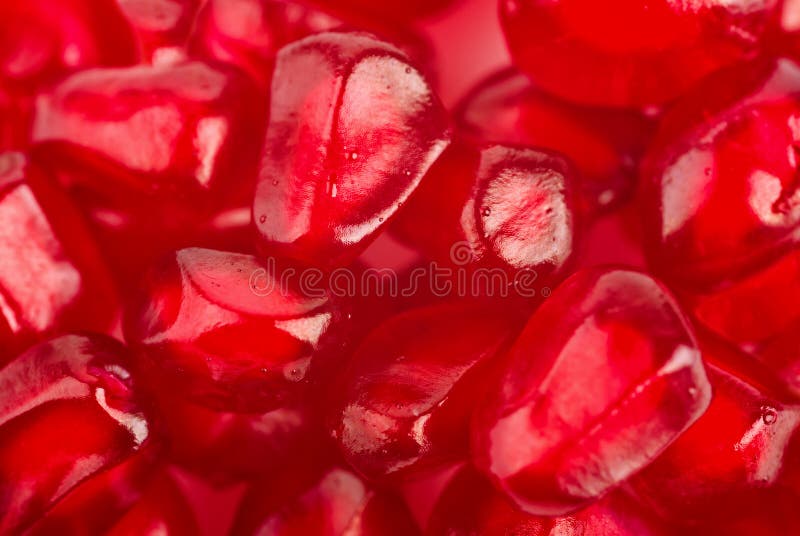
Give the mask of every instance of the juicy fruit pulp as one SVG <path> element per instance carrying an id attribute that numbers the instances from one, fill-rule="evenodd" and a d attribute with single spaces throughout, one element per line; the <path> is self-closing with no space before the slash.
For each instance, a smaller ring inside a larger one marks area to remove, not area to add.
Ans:
<path id="1" fill-rule="evenodd" d="M 514 317 L 476 305 L 445 305 L 413 310 L 390 319 L 373 331 L 356 351 L 344 375 L 344 380 L 334 396 L 339 400 L 331 419 L 332 435 L 337 439 L 347 461 L 370 479 L 401 478 L 464 456 L 468 440 L 469 417 L 484 376 L 496 356 L 513 334 Z"/>
<path id="2" fill-rule="evenodd" d="M 116 311 L 115 291 L 111 279 L 82 217 L 65 194 L 22 153 L 0 153 L 0 364 L 30 344 L 55 333 L 81 329 L 103 332 L 110 328 Z"/>
<path id="3" fill-rule="evenodd" d="M 613 7 L 593 0 L 501 0 L 500 5 L 501 20 L 511 52 L 519 67 L 530 74 L 540 86 L 548 91 L 574 101 L 594 105 L 640 107 L 664 104 L 679 96 L 703 77 L 719 69 L 755 55 L 759 52 L 759 43 L 779 16 L 780 0 L 706 0 L 698 2 L 683 2 L 672 0 L 624 0 L 615 2 Z"/>
<path id="4" fill-rule="evenodd" d="M 533 316 L 512 348 L 499 382 L 477 410 L 473 422 L 473 457 L 476 464 L 520 508 L 532 514 L 557 515 L 573 511 L 603 494 L 648 464 L 704 412 L 710 400 L 710 387 L 692 335 L 677 305 L 660 284 L 643 274 L 631 271 L 594 269 L 576 273 L 561 286 Z"/>
<path id="5" fill-rule="evenodd" d="M 184 534 L 536 536 L 777 535 L 800 533 L 800 334 L 800 212 L 797 192 L 800 157 L 800 0 L 444 0 L 0 0 L 0 534 Z"/>
<path id="6" fill-rule="evenodd" d="M 266 411 L 302 396 L 312 358 L 321 351 L 327 334 L 343 321 L 343 316 L 327 294 L 312 298 L 290 288 L 280 288 L 282 278 L 252 256 L 197 248 L 179 250 L 151 275 L 138 304 L 127 312 L 124 337 L 143 361 L 152 365 L 151 372 L 158 378 L 168 378 L 170 383 L 195 400 L 219 410 Z"/>
<path id="7" fill-rule="evenodd" d="M 4 514 L 0 526 L 2 532 L 14 532 L 34 522 L 40 515 L 74 490 L 84 480 L 131 457 L 148 437 L 148 423 L 139 411 L 130 375 L 130 361 L 124 348 L 115 341 L 103 337 L 68 335 L 35 346 L 0 369 L 0 386 L 3 394 L 0 406 L 0 506 Z"/>
<path id="8" fill-rule="evenodd" d="M 357 256 L 415 189 L 424 174 L 448 142 L 447 120 L 439 102 L 423 77 L 399 50 L 366 35 L 347 33 L 324 33 L 293 43 L 279 53 L 273 81 L 270 120 L 253 210 L 263 252 L 268 255 L 282 255 L 312 264 L 333 267 L 346 264 Z"/>
<path id="9" fill-rule="evenodd" d="M 499 268 L 505 270 L 511 279 L 520 270 L 529 270 L 541 285 L 552 280 L 565 269 L 574 252 L 578 225 L 573 188 L 574 172 L 568 161 L 558 155 L 536 150 L 493 145 L 478 152 L 465 144 L 454 144 L 436 163 L 417 193 L 399 215 L 395 230 L 406 242 L 422 249 L 430 258 L 446 264 L 471 268 Z M 437 233 L 429 233 L 431 223 L 438 229 Z"/>
<path id="10" fill-rule="evenodd" d="M 562 100 L 539 89 L 524 74 L 513 69 L 501 71 L 483 81 L 471 91 L 458 107 L 456 117 L 461 132 L 467 137 L 477 141 L 541 147 L 560 152 L 572 158 L 579 173 L 580 192 L 584 198 L 580 204 L 591 212 L 609 210 L 628 200 L 635 190 L 637 163 L 651 135 L 652 121 L 636 111 L 604 109 L 581 106 Z"/>
<path id="11" fill-rule="evenodd" d="M 305 489 L 300 488 L 294 498 L 288 493 L 277 493 L 274 488 L 255 488 L 244 500 L 234 531 L 238 534 L 255 534 L 273 536 L 291 536 L 305 534 L 317 534 L 323 536 L 334 536 L 342 534 L 352 534 L 356 536 L 413 536 L 419 532 L 405 506 L 396 498 L 370 489 L 366 483 L 353 473 L 342 468 L 334 467 L 327 470 Z M 286 487 L 290 493 L 295 482 Z"/>

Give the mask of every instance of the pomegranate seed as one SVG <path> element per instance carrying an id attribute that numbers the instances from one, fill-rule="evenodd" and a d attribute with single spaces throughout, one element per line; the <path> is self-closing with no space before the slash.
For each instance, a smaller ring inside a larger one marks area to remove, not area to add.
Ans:
<path id="1" fill-rule="evenodd" d="M 395 1 L 381 2 L 374 2 L 370 0 L 311 0 L 312 2 L 350 18 L 354 17 L 375 18 L 396 24 L 400 21 L 416 19 L 426 16 L 441 10 L 451 4 L 455 3 L 454 0 L 410 0 L 399 2 Z"/>
<path id="2" fill-rule="evenodd" d="M 685 292 L 684 301 L 692 311 L 698 323 L 715 333 L 745 349 L 755 349 L 785 334 L 791 336 L 795 324 L 800 321 L 800 311 L 794 306 L 800 299 L 800 251 L 795 250 L 759 270 L 754 271 L 720 289 L 708 292 Z"/>
<path id="3" fill-rule="evenodd" d="M 613 10 L 606 4 L 588 0 L 503 0 L 500 4 L 501 21 L 512 55 L 519 66 L 533 77 L 542 88 L 568 99 L 588 104 L 638 107 L 664 104 L 680 95 L 702 78 L 712 72 L 758 53 L 761 40 L 769 26 L 777 18 L 781 2 L 777 0 L 683 2 L 626 0 L 615 3 Z"/>
<path id="4" fill-rule="evenodd" d="M 596 269 L 579 271 L 560 286 L 535 314 L 511 350 L 501 381 L 478 408 L 473 423 L 473 458 L 481 470 L 522 509 L 535 515 L 563 515 L 584 506 L 647 465 L 703 413 L 709 403 L 710 388 L 691 332 L 676 304 L 663 287 L 644 274 L 625 270 Z"/>
<path id="5" fill-rule="evenodd" d="M 253 210 L 256 225 L 264 251 L 323 266 L 345 265 L 357 256 L 414 190 L 424 174 L 448 142 L 446 114 L 425 80 L 398 49 L 365 35 L 356 33 L 324 33 L 304 39 L 283 49 L 279 54 L 273 83 L 270 120 Z"/>
<path id="6" fill-rule="evenodd" d="M 473 140 L 517 145 L 538 146 L 561 152 L 572 157 L 581 176 L 581 191 L 589 211 L 608 210 L 629 199 L 634 189 L 638 160 L 644 151 L 653 129 L 650 120 L 637 112 L 594 108 L 576 105 L 550 95 L 535 87 L 525 75 L 514 69 L 506 69 L 491 76 L 476 86 L 459 105 L 457 114 L 460 130 Z"/>
<path id="7" fill-rule="evenodd" d="M 434 468 L 453 459 L 465 456 L 469 441 L 468 426 L 476 395 L 480 390 L 488 367 L 497 353 L 508 343 L 514 332 L 515 318 L 480 305 L 453 304 L 413 310 L 389 319 L 372 332 L 359 347 L 336 390 L 338 400 L 331 418 L 332 435 L 337 439 L 347 461 L 369 479 L 400 478 Z"/>
<path id="8" fill-rule="evenodd" d="M 702 347 L 714 396 L 706 413 L 650 465 L 630 480 L 630 486 L 638 497 L 666 519 L 683 523 L 707 522 L 712 519 L 722 521 L 730 517 L 732 512 L 742 515 L 761 505 L 758 497 L 781 480 L 787 446 L 800 425 L 800 406 L 783 403 L 773 394 L 742 376 L 732 373 L 731 363 L 740 360 L 735 351 L 719 343 L 704 343 Z M 717 363 L 725 365 L 727 369 L 719 367 Z"/>
<path id="9" fill-rule="evenodd" d="M 286 493 L 287 488 L 277 489 L 270 483 L 254 489 L 243 499 L 233 533 L 245 535 L 282 536 L 309 534 L 324 536 L 334 536 L 345 534 L 356 536 L 415 536 L 419 531 L 404 504 L 393 496 L 371 490 L 363 481 L 354 474 L 341 468 L 330 468 L 313 484 L 298 491 L 296 496 Z M 289 485 L 297 487 L 300 482 L 289 480 Z"/>
<path id="10" fill-rule="evenodd" d="M 136 62 L 137 56 L 131 31 L 114 0 L 63 0 L 56 3 L 49 0 L 32 0 L 24 2 L 6 1 L 0 7 L 0 80 L 23 87 L 32 88 L 54 81 L 67 73 L 93 66 L 110 66 L 129 65 Z"/>
<path id="11" fill-rule="evenodd" d="M 131 457 L 148 437 L 148 423 L 138 411 L 125 349 L 117 342 L 106 337 L 69 335 L 57 338 L 33 347 L 10 362 L 0 370 L 0 509 L 4 514 L 0 520 L 0 532 L 11 533 L 24 529 L 40 515 L 70 493 L 79 491 L 83 481 Z"/>
<path id="12" fill-rule="evenodd" d="M 308 464 L 308 460 L 320 456 L 320 421 L 306 404 L 285 405 L 264 413 L 237 413 L 216 411 L 186 400 L 170 391 L 170 387 L 152 380 L 148 385 L 156 410 L 153 427 L 165 438 L 170 460 L 202 476 L 218 487 L 244 480 L 270 478 L 288 468 Z"/>
<path id="13" fill-rule="evenodd" d="M 352 13 L 343 13 L 328 6 L 316 6 L 291 0 L 209 0 L 199 14 L 189 49 L 196 55 L 233 64 L 245 71 L 268 91 L 277 53 L 282 47 L 310 35 L 352 26 L 367 30 L 397 43 L 399 47 L 424 65 L 428 64 L 431 54 L 429 44 L 422 38 L 406 28 L 361 17 Z"/>
<path id="14" fill-rule="evenodd" d="M 165 66 L 141 66 L 118 69 L 92 69 L 75 74 L 38 99 L 33 138 L 43 152 L 60 157 L 55 167 L 67 167 L 70 181 L 99 192 L 124 207 L 151 210 L 152 198 L 189 198 L 194 203 L 209 204 L 210 199 L 228 195 L 240 188 L 248 188 L 260 138 L 260 107 L 258 94 L 245 80 L 228 71 L 199 62 Z M 237 177 L 238 183 L 231 184 L 231 177 Z"/>
<path id="15" fill-rule="evenodd" d="M 750 64 L 722 73 L 706 82 L 674 108 L 667 116 L 644 165 L 645 187 L 643 206 L 651 266 L 684 288 L 705 289 L 717 287 L 736 279 L 774 259 L 797 242 L 800 232 L 800 198 L 797 193 L 800 132 L 796 117 L 800 110 L 800 66 L 783 58 L 774 62 Z"/>
<path id="16" fill-rule="evenodd" d="M 517 509 L 472 468 L 467 465 L 454 476 L 437 502 L 426 532 L 428 536 L 508 535 L 545 536 L 600 535 L 639 536 L 667 534 L 659 524 L 640 512 L 623 494 L 615 493 L 595 504 L 570 516 L 550 518 L 530 515 Z"/>
<path id="17" fill-rule="evenodd" d="M 114 525 L 106 534 L 110 536 L 133 536 L 158 533 L 167 534 L 200 534 L 197 522 L 189 504 L 180 489 L 170 476 L 163 472 L 150 482 L 141 499 L 123 516 Z"/>
<path id="18" fill-rule="evenodd" d="M 537 283 L 543 284 L 559 275 L 572 258 L 576 240 L 576 220 L 573 187 L 573 171 L 569 163 L 560 156 L 531 149 L 493 146 L 479 152 L 466 145 L 454 144 L 436 163 L 416 194 L 402 213 L 394 229 L 406 242 L 422 249 L 437 262 L 470 268 L 501 268 L 509 274 L 509 283 L 521 269 L 535 272 Z"/>
<path id="19" fill-rule="evenodd" d="M 133 29 L 139 49 L 140 57 L 149 62 L 159 63 L 174 58 L 179 58 L 185 55 L 182 48 L 186 43 L 198 9 L 203 0 L 116 0 L 123 14 Z"/>
<path id="20" fill-rule="evenodd" d="M 117 311 L 114 287 L 81 217 L 68 198 L 36 167 L 21 153 L 0 153 L 0 226 L 3 230 L 0 239 L 0 364 L 32 343 L 55 333 L 79 329 L 105 331 L 110 327 Z"/>
<path id="21" fill-rule="evenodd" d="M 344 315 L 327 295 L 312 297 L 281 283 L 282 273 L 274 273 L 251 256 L 191 247 L 174 253 L 152 273 L 142 293 L 141 302 L 126 312 L 125 338 L 151 371 L 165 382 L 170 390 L 181 392 L 198 402 L 221 411 L 265 411 L 278 408 L 302 395 L 312 357 L 321 352 L 344 319 Z"/>

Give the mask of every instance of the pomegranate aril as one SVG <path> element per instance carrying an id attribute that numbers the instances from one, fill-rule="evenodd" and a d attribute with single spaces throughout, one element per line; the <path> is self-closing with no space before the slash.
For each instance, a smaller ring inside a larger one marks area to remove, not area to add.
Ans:
<path id="1" fill-rule="evenodd" d="M 492 146 L 480 151 L 460 142 L 451 146 L 433 167 L 418 190 L 398 217 L 394 230 L 410 245 L 420 248 L 431 258 L 446 265 L 468 268 L 498 268 L 505 271 L 510 284 L 521 270 L 532 271 L 538 284 L 545 284 L 560 275 L 571 259 L 576 245 L 577 219 L 573 188 L 574 172 L 568 161 L 558 155 L 531 149 L 500 146 Z"/>
<path id="2" fill-rule="evenodd" d="M 311 534 L 322 536 L 337 536 L 343 534 L 358 536 L 415 536 L 419 531 L 405 505 L 397 498 L 384 492 L 373 490 L 356 475 L 344 469 L 334 467 L 325 471 L 321 476 L 308 486 L 300 487 L 301 482 L 289 478 L 280 488 L 268 483 L 252 489 L 242 502 L 233 533 L 242 535 L 257 534 L 264 536 L 287 536 Z M 292 488 L 296 488 L 296 495 L 292 496 Z"/>
<path id="3" fill-rule="evenodd" d="M 485 401 L 479 405 L 472 423 L 473 458 L 477 466 L 520 508 L 534 515 L 560 515 L 574 511 L 602 495 L 651 462 L 705 411 L 711 394 L 699 352 L 684 317 L 666 290 L 648 275 L 630 271 L 599 268 L 579 271 L 562 284 L 535 313 L 512 348 L 498 384 L 490 389 Z"/>
<path id="4" fill-rule="evenodd" d="M 692 524 L 726 520 L 734 511 L 738 515 L 756 511 L 763 506 L 759 500 L 767 490 L 780 483 L 788 456 L 787 449 L 800 424 L 800 406 L 782 401 L 766 387 L 751 382 L 736 369 L 740 359 L 735 350 L 717 342 L 703 342 L 702 349 L 714 395 L 706 413 L 652 463 L 629 481 L 629 487 L 642 501 L 672 523 Z"/>
<path id="5" fill-rule="evenodd" d="M 298 2 L 278 0 L 209 0 L 200 11 L 190 44 L 190 51 L 194 54 L 214 59 L 235 65 L 247 73 L 262 86 L 268 89 L 276 56 L 280 48 L 292 42 L 316 33 L 332 30 L 342 25 L 340 20 L 319 10 Z"/>
<path id="6" fill-rule="evenodd" d="M 319 5 L 350 19 L 357 19 L 361 18 L 366 20 L 375 19 L 396 24 L 401 21 L 408 21 L 424 17 L 443 9 L 450 5 L 455 3 L 454 0 L 419 0 L 397 1 L 375 2 L 371 0 L 311 0 L 311 2 Z"/>
<path id="7" fill-rule="evenodd" d="M 632 536 L 667 535 L 662 527 L 622 494 L 618 492 L 585 509 L 567 517 L 541 517 L 527 514 L 517 509 L 472 467 L 466 465 L 454 476 L 436 503 L 425 534 L 429 536 L 504 536 L 508 535 L 545 536 L 601 535 Z"/>
<path id="8" fill-rule="evenodd" d="M 634 111 L 593 108 L 573 104 L 541 91 L 523 74 L 514 69 L 506 69 L 491 76 L 475 87 L 461 103 L 457 110 L 458 126 L 463 134 L 477 141 L 542 147 L 560 152 L 572 158 L 580 175 L 580 189 L 583 203 L 590 212 L 608 210 L 629 199 L 635 188 L 638 159 L 644 151 L 653 129 L 652 120 Z"/>
<path id="9" fill-rule="evenodd" d="M 159 63 L 172 61 L 176 58 L 185 57 L 184 47 L 189 37 L 197 12 L 203 0 L 115 0 L 121 11 L 133 30 L 141 58 L 146 62 Z"/>
<path id="10" fill-rule="evenodd" d="M 762 267 L 793 247 L 800 237 L 800 196 L 798 192 L 800 133 L 797 117 L 800 112 L 800 66 L 786 59 L 743 65 L 717 74 L 688 95 L 665 116 L 660 132 L 643 165 L 644 194 L 642 204 L 651 267 L 675 284 L 693 290 L 707 290 L 722 286 Z"/>
<path id="11" fill-rule="evenodd" d="M 117 313 L 115 291 L 109 275 L 80 214 L 63 192 L 22 153 L 0 153 L 0 274 L 0 363 L 28 345 L 49 335 L 75 330 L 106 331 L 111 327 Z"/>
<path id="12" fill-rule="evenodd" d="M 705 76 L 721 68 L 754 56 L 760 51 L 761 41 L 779 15 L 781 1 L 777 0 L 737 1 L 710 0 L 702 3 L 690 2 L 624 0 L 612 6 L 592 0 L 503 0 L 500 4 L 501 22 L 513 57 L 518 66 L 532 76 L 543 89 L 568 99 L 594 105 L 640 107 L 664 104 L 677 97 Z"/>
<path id="13" fill-rule="evenodd" d="M 186 400 L 179 394 L 171 393 L 170 385 L 160 385 L 156 382 L 150 382 L 148 392 L 152 397 L 156 411 L 153 426 L 165 439 L 168 457 L 171 461 L 199 475 L 218 487 L 241 481 L 268 479 L 288 468 L 306 465 L 309 459 L 320 456 L 321 423 L 307 403 L 293 403 L 262 413 L 240 413 L 217 411 Z"/>
<path id="14" fill-rule="evenodd" d="M 330 414 L 331 434 L 337 441 L 347 461 L 362 474 L 373 480 L 398 479 L 428 471 L 467 454 L 469 419 L 478 393 L 496 355 L 510 340 L 519 321 L 513 315 L 492 309 L 484 305 L 454 304 L 417 309 L 391 318 L 369 334 L 358 348 L 336 387 L 336 404 Z"/>
<path id="15" fill-rule="evenodd" d="M 448 143 L 447 117 L 438 100 L 422 76 L 402 52 L 390 45 L 361 33 L 322 33 L 287 46 L 279 53 L 272 88 L 271 113 L 253 212 L 263 251 L 320 266 L 333 267 L 348 264 L 363 250 L 411 194 L 429 167 Z"/>
<path id="16" fill-rule="evenodd" d="M 118 520 L 105 534 L 109 536 L 136 536 L 144 534 L 166 534 L 170 536 L 192 536 L 200 533 L 199 526 L 189 503 L 181 490 L 164 467 L 149 483 L 140 500 Z"/>
<path id="17" fill-rule="evenodd" d="M 708 292 L 684 292 L 683 301 L 700 325 L 746 350 L 753 351 L 771 343 L 774 339 L 791 338 L 795 331 L 794 327 L 800 320 L 800 311 L 796 306 L 800 298 L 800 249 L 796 249 L 771 263 L 719 289 Z"/>
<path id="18" fill-rule="evenodd" d="M 183 200 L 197 209 L 243 190 L 249 191 L 265 116 L 261 116 L 261 98 L 248 81 L 234 72 L 199 62 L 188 62 L 174 65 L 85 70 L 72 76 L 38 98 L 33 137 L 50 166 L 65 170 L 69 181 L 100 193 L 126 208 L 148 210 L 154 199 Z"/>
<path id="19" fill-rule="evenodd" d="M 327 293 L 312 297 L 289 285 L 290 281 L 268 264 L 262 264 L 252 256 L 198 248 L 177 251 L 153 271 L 142 292 L 139 302 L 126 313 L 125 336 L 144 366 L 170 390 L 183 393 L 193 400 L 222 411 L 262 412 L 281 407 L 303 395 L 312 358 L 324 351 L 329 340 L 335 336 L 346 316 Z"/>
<path id="20" fill-rule="evenodd" d="M 129 65 L 136 62 L 137 56 L 132 33 L 115 0 L 63 0 L 55 3 L 49 0 L 32 0 L 23 2 L 7 1 L 0 3 L 0 80 L 16 86 L 32 89 L 57 80 L 67 73 L 93 66 L 108 66 Z"/>
<path id="21" fill-rule="evenodd" d="M 125 350 L 119 343 L 106 337 L 67 335 L 35 346 L 17 357 L 0 370 L 0 509 L 4 514 L 0 520 L 0 532 L 15 532 L 27 526 L 86 480 L 131 457 L 148 437 L 148 423 L 138 409 L 137 398 L 130 374 L 130 363 Z"/>

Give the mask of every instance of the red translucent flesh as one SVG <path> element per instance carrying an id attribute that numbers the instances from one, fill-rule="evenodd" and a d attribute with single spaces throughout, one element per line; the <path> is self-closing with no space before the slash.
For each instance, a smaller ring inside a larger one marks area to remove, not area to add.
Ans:
<path id="1" fill-rule="evenodd" d="M 255 480 L 269 478 L 289 468 L 309 464 L 309 460 L 325 456 L 320 453 L 319 420 L 306 404 L 287 405 L 264 413 L 236 413 L 215 411 L 183 399 L 171 393 L 168 387 L 152 383 L 150 389 L 156 410 L 153 426 L 165 439 L 170 460 L 202 476 L 218 487 L 240 480 Z"/>
<path id="2" fill-rule="evenodd" d="M 643 166 L 644 192 L 642 201 L 651 266 L 684 287 L 705 289 L 734 279 L 773 259 L 796 243 L 800 234 L 800 198 L 798 194 L 798 159 L 800 140 L 800 66 L 783 58 L 773 63 L 750 64 L 718 74 L 688 96 L 665 117 L 661 131 Z"/>
<path id="3" fill-rule="evenodd" d="M 129 65 L 135 63 L 137 56 L 131 31 L 114 0 L 65 0 L 55 3 L 49 0 L 32 0 L 24 2 L 8 1 L 0 4 L 0 19 L 2 26 L 0 33 L 0 79 L 19 86 L 32 87 L 54 81 L 69 72 L 98 65 Z"/>
<path id="4" fill-rule="evenodd" d="M 800 311 L 796 306 L 800 298 L 800 250 L 794 250 L 772 263 L 720 289 L 706 293 L 684 293 L 683 301 L 692 312 L 697 322 L 718 335 L 746 349 L 756 349 L 776 338 L 792 335 L 795 331 L 793 327 L 800 321 Z"/>
<path id="5" fill-rule="evenodd" d="M 592 0 L 505 0 L 500 3 L 500 19 L 513 57 L 518 66 L 532 76 L 543 89 L 570 100 L 593 105 L 640 107 L 664 104 L 679 96 L 703 77 L 723 67 L 753 56 L 759 52 L 761 40 L 770 24 L 778 18 L 781 4 L 780 0 L 678 2 L 663 0 L 645 3 L 638 0 L 626 0 L 616 3 L 614 9 Z"/>
<path id="6" fill-rule="evenodd" d="M 513 316 L 489 309 L 484 305 L 453 304 L 417 309 L 389 319 L 372 332 L 357 349 L 336 390 L 337 402 L 330 414 L 330 428 L 348 462 L 369 479 L 402 478 L 430 470 L 466 454 L 469 418 L 489 367 L 496 355 L 510 340 L 518 323 Z"/>
<path id="7" fill-rule="evenodd" d="M 69 179 L 109 198 L 111 205 L 144 211 L 155 197 L 192 203 L 195 209 L 221 200 L 244 188 L 249 191 L 263 122 L 260 97 L 246 80 L 233 72 L 199 62 L 161 66 L 140 66 L 118 69 L 93 69 L 79 72 L 38 98 L 33 137 L 49 165 L 57 169 L 78 167 Z"/>
<path id="8" fill-rule="evenodd" d="M 412 57 L 427 66 L 430 61 L 430 44 L 407 28 L 348 14 L 342 18 L 339 12 L 333 12 L 325 6 L 314 6 L 305 2 L 278 0 L 210 0 L 201 10 L 189 45 L 190 53 L 202 57 L 213 59 L 235 65 L 247 73 L 264 88 L 269 89 L 277 53 L 283 47 L 302 38 L 318 33 L 340 29 L 351 26 L 370 31 L 394 42 Z"/>
<path id="9" fill-rule="evenodd" d="M 375 2 L 371 0 L 309 0 L 313 3 L 337 13 L 346 18 L 362 18 L 366 20 L 377 19 L 396 25 L 404 21 L 409 21 L 431 15 L 435 12 L 443 9 L 449 5 L 454 4 L 454 0 L 415 0 L 397 1 Z"/>
<path id="10" fill-rule="evenodd" d="M 800 319 L 780 335 L 771 340 L 761 348 L 754 352 L 758 360 L 766 366 L 783 384 L 795 397 L 800 398 Z"/>
<path id="11" fill-rule="evenodd" d="M 706 522 L 711 519 L 724 519 L 730 517 L 732 511 L 743 514 L 757 505 L 759 496 L 780 481 L 786 460 L 786 450 L 800 423 L 800 406 L 784 403 L 740 377 L 706 362 L 714 395 L 706 413 L 652 463 L 629 481 L 629 487 L 635 495 L 665 518 L 676 523 Z M 719 349 L 703 345 L 704 354 Z M 712 360 L 721 359 L 715 355 Z"/>
<path id="12" fill-rule="evenodd" d="M 536 88 L 526 76 L 514 69 L 506 69 L 496 73 L 477 85 L 459 105 L 456 114 L 459 127 L 464 134 L 479 141 L 542 147 L 561 152 L 573 159 L 581 176 L 581 190 L 589 211 L 608 209 L 628 199 L 634 190 L 637 170 L 636 163 L 644 151 L 652 130 L 652 122 L 637 112 L 584 107 L 563 101 Z"/>
<path id="13" fill-rule="evenodd" d="M 32 118 L 32 98 L 24 93 L 13 89 L 0 80 L 0 153 L 13 150 L 24 150 L 29 146 Z"/>
<path id="14" fill-rule="evenodd" d="M 372 490 L 356 475 L 344 469 L 330 468 L 310 485 L 301 487 L 293 496 L 284 485 L 280 490 L 268 485 L 252 489 L 242 502 L 233 534 L 258 534 L 262 536 L 302 536 L 310 534 L 322 536 L 337 536 L 343 534 L 358 536 L 412 536 L 420 533 L 405 506 L 398 498 Z M 289 480 L 289 486 L 298 485 Z"/>
<path id="15" fill-rule="evenodd" d="M 523 269 L 534 270 L 540 278 L 551 277 L 561 272 L 571 259 L 576 241 L 576 216 L 572 182 L 575 175 L 569 163 L 560 156 L 532 149 L 492 146 L 478 152 L 466 145 L 453 145 L 434 166 L 428 176 L 402 213 L 395 227 L 396 232 L 407 242 L 418 246 L 435 260 L 447 263 L 503 268 L 511 272 Z M 461 245 L 469 249 L 460 253 Z"/>
<path id="16" fill-rule="evenodd" d="M 163 469 L 161 473 L 150 482 L 141 499 L 116 522 L 111 530 L 105 533 L 109 536 L 136 536 L 144 534 L 160 534 L 193 536 L 200 533 L 200 529 L 189 504 L 179 488 Z"/>
<path id="17" fill-rule="evenodd" d="M 0 158 L 0 359 L 10 357 L 30 344 L 50 334 L 78 329 L 105 331 L 112 324 L 117 308 L 115 290 L 91 236 L 80 215 L 66 196 L 39 170 L 30 164 L 26 156 L 19 153 L 4 153 Z"/>
<path id="18" fill-rule="evenodd" d="M 132 455 L 148 435 L 148 424 L 136 408 L 125 351 L 116 341 L 100 336 L 64 336 L 36 346 L 9 362 L 0 372 L 0 492 L 4 516 L 0 522 L 0 532 L 13 532 L 29 524 L 83 481 L 119 463 Z"/>
<path id="19" fill-rule="evenodd" d="M 301 3 L 269 0 L 209 0 L 200 12 L 190 45 L 193 53 L 236 65 L 265 87 L 269 86 L 276 55 L 280 48 L 292 42 L 315 33 L 332 30 L 342 25 L 340 20 L 324 12 Z"/>
<path id="20" fill-rule="evenodd" d="M 422 177 L 448 143 L 446 114 L 425 80 L 398 49 L 366 35 L 357 33 L 323 33 L 287 46 L 279 53 L 273 82 L 270 120 L 253 210 L 256 227 L 264 250 L 317 265 L 333 266 L 346 264 L 357 256 L 414 190 Z"/>
<path id="21" fill-rule="evenodd" d="M 195 20 L 198 8 L 202 4 L 202 0 L 115 0 L 121 11 L 133 30 L 139 49 L 140 56 L 146 61 L 157 63 L 172 56 L 180 57 L 183 53 L 181 49 L 186 43 Z"/>
<path id="22" fill-rule="evenodd" d="M 473 458 L 479 468 L 523 510 L 540 515 L 560 515 L 577 509 L 611 489 L 648 464 L 700 416 L 709 404 L 710 388 L 691 332 L 677 305 L 661 285 L 642 273 L 612 269 L 594 269 L 579 271 L 559 287 L 532 317 L 512 349 L 501 379 L 477 409 L 472 425 Z"/>
<path id="23" fill-rule="evenodd" d="M 142 293 L 141 302 L 126 313 L 125 338 L 145 362 L 155 367 L 154 374 L 169 378 L 168 385 L 197 401 L 223 411 L 265 411 L 279 407 L 302 393 L 311 358 L 324 347 L 325 338 L 341 324 L 339 310 L 326 295 L 310 297 L 281 284 L 281 273 L 270 271 L 252 256 L 197 248 L 179 250 L 153 272 Z"/>
<path id="24" fill-rule="evenodd" d="M 665 531 L 621 493 L 614 493 L 595 504 L 570 516 L 550 518 L 527 514 L 517 509 L 472 468 L 466 467 L 455 475 L 436 504 L 425 534 L 429 536 L 505 536 L 509 535 L 542 536 L 604 535 L 627 536 L 665 535 Z"/>

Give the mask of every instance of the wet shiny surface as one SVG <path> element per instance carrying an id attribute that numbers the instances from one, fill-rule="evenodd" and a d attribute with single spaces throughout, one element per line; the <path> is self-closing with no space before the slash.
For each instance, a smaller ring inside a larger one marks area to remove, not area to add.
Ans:
<path id="1" fill-rule="evenodd" d="M 440 104 L 425 80 L 400 51 L 389 45 L 359 33 L 326 33 L 302 40 L 284 49 L 279 55 L 273 84 L 270 119 L 253 209 L 255 222 L 264 250 L 318 265 L 335 266 L 348 263 L 365 247 L 414 190 L 425 172 L 447 144 L 446 119 Z"/>
<path id="2" fill-rule="evenodd" d="M 560 286 L 534 314 L 513 347 L 500 379 L 477 410 L 472 425 L 473 462 L 521 509 L 537 515 L 559 515 L 575 511 L 608 491 L 648 464 L 700 416 L 709 404 L 710 388 L 692 334 L 676 303 L 658 283 L 642 273 L 609 269 L 580 270 Z"/>

